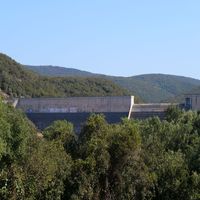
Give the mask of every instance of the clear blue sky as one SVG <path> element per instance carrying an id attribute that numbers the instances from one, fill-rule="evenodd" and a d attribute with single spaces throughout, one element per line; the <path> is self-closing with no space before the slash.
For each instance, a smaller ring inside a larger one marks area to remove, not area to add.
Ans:
<path id="1" fill-rule="evenodd" d="M 200 0 L 16 0 L 2 0 L 0 8 L 0 51 L 7 54 L 23 64 L 40 65 L 48 64 L 76 68 L 89 71 L 114 75 L 118 75 L 129 76 L 137 74 L 152 73 L 163 73 L 183 75 L 198 78 L 200 79 Z"/>

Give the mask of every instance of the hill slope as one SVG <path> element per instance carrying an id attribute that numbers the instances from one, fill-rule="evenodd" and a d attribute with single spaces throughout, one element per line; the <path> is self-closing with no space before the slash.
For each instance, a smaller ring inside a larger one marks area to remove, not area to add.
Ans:
<path id="1" fill-rule="evenodd" d="M 112 81 L 101 78 L 93 78 L 73 77 L 57 78 L 41 76 L 25 68 L 21 65 L 9 57 L 3 54 L 0 54 L 0 89 L 7 94 L 14 97 L 19 96 L 28 96 L 32 97 L 49 96 L 53 97 L 74 96 L 108 96 L 127 95 L 129 94 L 126 90 L 115 84 Z"/>
<path id="2" fill-rule="evenodd" d="M 67 68 L 56 66 L 47 65 L 43 66 L 35 66 L 25 65 L 25 67 L 35 72 L 40 74 L 40 75 L 52 77 L 62 77 L 71 76 L 88 77 L 95 76 L 95 74 L 89 72 L 76 69 L 72 68 Z"/>
<path id="3" fill-rule="evenodd" d="M 121 86 L 136 94 L 144 100 L 144 101 L 149 102 L 161 102 L 166 101 L 180 95 L 184 93 L 186 93 L 192 90 L 198 86 L 200 86 L 200 80 L 190 78 L 186 77 L 172 75 L 158 74 L 145 74 L 147 75 L 142 75 L 125 78 L 123 77 L 111 77 L 112 80 L 117 83 Z"/>
<path id="4" fill-rule="evenodd" d="M 81 76 L 83 77 L 92 76 L 96 77 L 97 76 L 105 78 L 113 81 L 122 87 L 129 90 L 133 94 L 135 94 L 141 98 L 145 102 L 155 102 L 170 101 L 176 97 L 182 95 L 180 94 L 186 93 L 192 90 L 198 86 L 200 86 L 200 80 L 195 79 L 186 77 L 172 75 L 158 74 L 151 74 L 141 75 L 129 77 L 124 77 L 106 76 L 95 74 L 89 72 L 81 71 L 76 69 L 55 67 L 46 66 L 29 66 L 29 70 L 30 69 L 40 74 L 44 74 L 50 76 L 69 76 L 73 74 L 75 76 Z"/>

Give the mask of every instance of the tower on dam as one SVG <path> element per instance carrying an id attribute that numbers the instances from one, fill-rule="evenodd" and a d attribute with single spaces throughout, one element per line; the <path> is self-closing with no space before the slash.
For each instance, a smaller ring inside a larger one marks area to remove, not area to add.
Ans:
<path id="1" fill-rule="evenodd" d="M 192 93 L 193 94 L 185 94 L 185 106 L 186 110 L 200 111 L 200 94 L 196 94 Z"/>

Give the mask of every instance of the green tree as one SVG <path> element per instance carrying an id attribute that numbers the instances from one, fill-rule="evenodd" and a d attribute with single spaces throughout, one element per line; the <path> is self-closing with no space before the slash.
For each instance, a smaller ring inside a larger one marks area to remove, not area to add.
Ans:
<path id="1" fill-rule="evenodd" d="M 60 141 L 64 147 L 66 151 L 67 152 L 73 156 L 77 155 L 76 154 L 77 144 L 76 146 L 77 141 L 77 137 L 74 132 L 73 125 L 65 120 L 61 121 L 60 119 L 60 121 L 56 121 L 51 124 L 53 125 L 51 125 L 44 130 L 43 134 L 46 139 L 50 141 L 54 140 L 56 141 Z"/>

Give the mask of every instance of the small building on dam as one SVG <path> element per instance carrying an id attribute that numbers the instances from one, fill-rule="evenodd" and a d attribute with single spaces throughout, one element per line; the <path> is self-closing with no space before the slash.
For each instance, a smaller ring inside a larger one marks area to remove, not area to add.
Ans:
<path id="1" fill-rule="evenodd" d="M 165 115 L 165 112 L 171 104 L 167 103 L 147 104 L 134 104 L 134 96 L 114 96 L 110 97 L 77 97 L 55 98 L 22 98 L 18 100 L 16 107 L 22 110 L 27 116 L 38 128 L 42 130 L 48 126 L 54 121 L 59 120 L 66 120 L 74 124 L 75 129 L 78 131 L 87 119 L 91 113 L 101 113 L 105 115 L 106 120 L 110 123 L 117 123 L 121 121 L 121 118 L 125 117 L 137 119 L 144 119 L 150 117 L 157 116 L 163 119 Z"/>
<path id="2" fill-rule="evenodd" d="M 200 111 L 200 94 L 196 94 L 192 93 L 193 94 L 185 94 L 185 109 L 187 110 Z"/>

